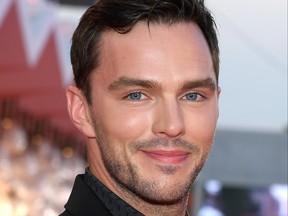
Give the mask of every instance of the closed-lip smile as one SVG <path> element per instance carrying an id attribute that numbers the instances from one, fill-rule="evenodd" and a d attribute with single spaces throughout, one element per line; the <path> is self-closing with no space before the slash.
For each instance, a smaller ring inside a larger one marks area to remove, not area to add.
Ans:
<path id="1" fill-rule="evenodd" d="M 187 158 L 190 153 L 190 152 L 182 150 L 168 150 L 164 149 L 166 150 L 142 150 L 142 151 L 145 155 L 158 162 L 172 164 L 178 164 L 182 162 Z"/>

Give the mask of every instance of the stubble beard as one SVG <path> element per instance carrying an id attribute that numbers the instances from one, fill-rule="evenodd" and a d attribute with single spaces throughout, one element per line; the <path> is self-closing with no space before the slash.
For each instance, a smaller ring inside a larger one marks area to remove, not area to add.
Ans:
<path id="1" fill-rule="evenodd" d="M 198 164 L 195 164 L 189 177 L 186 181 L 178 183 L 164 190 L 159 187 L 159 182 L 154 179 L 147 179 L 139 174 L 139 167 L 130 163 L 126 155 L 115 155 L 112 145 L 108 145 L 108 140 L 106 135 L 102 132 L 101 127 L 94 123 L 94 129 L 96 134 L 96 138 L 104 165 L 113 181 L 122 192 L 131 198 L 137 200 L 141 199 L 150 204 L 163 205 L 172 205 L 181 202 L 186 199 L 195 180 L 204 165 L 208 155 L 208 152 L 203 154 Z M 137 141 L 131 144 L 131 152 L 136 153 L 141 146 L 169 146 L 167 145 L 183 146 L 192 150 L 192 154 L 196 155 L 201 153 L 199 147 L 180 138 L 176 139 L 172 142 L 164 138 L 157 138 L 151 140 L 141 141 Z M 168 176 L 173 174 L 177 171 L 177 166 L 165 165 L 160 167 L 158 167 L 162 173 Z M 120 143 L 113 143 L 113 145 L 120 145 Z"/>

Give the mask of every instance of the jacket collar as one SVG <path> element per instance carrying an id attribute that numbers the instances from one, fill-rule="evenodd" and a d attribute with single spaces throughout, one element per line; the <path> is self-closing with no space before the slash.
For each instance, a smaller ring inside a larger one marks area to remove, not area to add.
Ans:
<path id="1" fill-rule="evenodd" d="M 111 216 L 110 212 L 107 209 L 104 205 L 94 193 L 91 189 L 84 181 L 84 175 L 78 175 L 76 178 L 71 194 L 67 203 L 65 206 L 66 209 L 71 215 L 76 216 L 90 216 L 95 215 L 96 211 L 99 215 L 107 216 Z"/>

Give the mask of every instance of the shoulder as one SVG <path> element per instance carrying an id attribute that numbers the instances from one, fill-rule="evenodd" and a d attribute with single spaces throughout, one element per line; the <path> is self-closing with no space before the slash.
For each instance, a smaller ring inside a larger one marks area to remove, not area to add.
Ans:
<path id="1" fill-rule="evenodd" d="M 70 213 L 65 210 L 62 214 L 58 215 L 61 216 L 72 216 Z"/>

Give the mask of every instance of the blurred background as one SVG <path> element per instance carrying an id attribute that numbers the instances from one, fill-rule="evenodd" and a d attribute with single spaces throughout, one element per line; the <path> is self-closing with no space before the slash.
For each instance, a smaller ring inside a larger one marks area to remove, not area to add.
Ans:
<path id="1" fill-rule="evenodd" d="M 287 0 L 276 0 L 272 2 L 256 0 L 231 1 L 225 0 L 206 0 L 207 4 L 214 15 L 218 26 L 221 57 L 220 85 L 222 89 L 220 101 L 220 116 L 214 146 L 206 165 L 192 188 L 189 209 L 193 216 L 287 216 L 287 132 Z M 74 127 L 70 121 L 66 110 L 65 87 L 73 81 L 69 53 L 71 36 L 83 12 L 94 1 L 86 0 L 0 0 L 0 216 L 29 216 L 40 215 L 49 216 L 60 215 L 71 191 L 75 176 L 79 173 L 83 173 L 86 166 L 85 149 L 85 139 Z"/>

